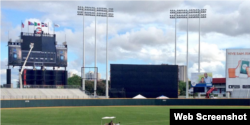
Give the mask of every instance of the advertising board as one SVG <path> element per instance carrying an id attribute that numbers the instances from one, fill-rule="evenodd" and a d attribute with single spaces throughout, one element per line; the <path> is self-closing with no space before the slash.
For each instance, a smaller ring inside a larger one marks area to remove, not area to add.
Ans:
<path id="1" fill-rule="evenodd" d="M 231 91 L 234 89 L 250 89 L 250 49 L 227 49 L 226 52 L 226 91 Z"/>
<path id="2" fill-rule="evenodd" d="M 212 73 L 208 72 L 205 72 L 201 73 L 192 73 L 191 76 L 191 86 L 194 87 L 212 87 Z"/>

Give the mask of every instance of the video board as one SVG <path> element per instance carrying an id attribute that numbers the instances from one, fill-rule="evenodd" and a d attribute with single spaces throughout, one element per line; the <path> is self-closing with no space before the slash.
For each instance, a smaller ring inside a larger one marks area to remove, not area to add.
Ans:
<path id="1" fill-rule="evenodd" d="M 34 46 L 27 60 L 26 66 L 38 66 L 35 64 L 38 64 L 44 66 L 65 67 L 67 67 L 67 45 L 60 45 L 60 47 L 56 47 L 58 46 L 56 42 L 56 35 L 54 34 L 44 34 L 43 32 L 39 33 L 39 34 L 35 32 L 33 33 L 25 33 L 21 32 L 21 38 L 22 42 L 10 42 L 8 43 L 9 49 L 9 61 L 8 65 L 21 66 L 22 66 L 25 61 L 30 50 L 30 43 L 34 43 Z M 20 52 L 16 55 L 13 53 L 17 53 L 14 51 L 16 51 Z"/>
<path id="2" fill-rule="evenodd" d="M 111 64 L 111 73 L 110 71 L 111 77 L 111 89 L 124 89 L 124 90 L 126 94 L 126 98 L 131 98 L 139 94 L 140 94 L 148 98 L 155 98 L 162 95 L 166 96 L 170 98 L 177 98 L 178 96 L 178 66 L 176 65 L 142 65 L 122 64 Z"/>

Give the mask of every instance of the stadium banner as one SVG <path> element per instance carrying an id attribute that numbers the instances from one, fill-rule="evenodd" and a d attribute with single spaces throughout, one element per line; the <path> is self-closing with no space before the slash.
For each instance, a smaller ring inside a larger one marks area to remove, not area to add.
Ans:
<path id="1" fill-rule="evenodd" d="M 183 124 L 194 125 L 210 124 L 216 125 L 229 123 L 232 124 L 239 124 L 237 125 L 249 124 L 250 120 L 250 109 L 206 109 L 170 109 L 170 125 L 179 125 Z"/>
<path id="2" fill-rule="evenodd" d="M 226 52 L 226 91 L 233 91 L 233 89 L 250 89 L 250 49 L 227 49 Z"/>
<path id="3" fill-rule="evenodd" d="M 191 73 L 191 86 L 194 87 L 212 87 L 212 73 L 210 72 L 204 72 L 202 73 Z"/>

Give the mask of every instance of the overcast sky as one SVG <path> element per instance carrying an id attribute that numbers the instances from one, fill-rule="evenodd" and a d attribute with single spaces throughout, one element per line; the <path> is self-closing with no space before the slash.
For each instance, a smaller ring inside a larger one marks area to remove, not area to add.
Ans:
<path id="1" fill-rule="evenodd" d="M 8 36 L 14 40 L 18 39 L 21 31 L 21 22 L 24 22 L 23 32 L 30 32 L 35 28 L 31 26 L 27 27 L 28 21 L 49 23 L 50 28 L 43 28 L 44 32 L 54 33 L 53 24 L 59 24 L 60 28 L 55 28 L 56 39 L 60 45 L 65 39 L 65 34 L 68 47 L 68 71 L 75 73 L 79 75 L 82 67 L 83 39 L 83 17 L 77 15 L 77 6 L 105 7 L 114 8 L 114 17 L 108 19 L 108 56 L 109 64 L 174 64 L 175 60 L 174 57 L 175 53 L 174 49 L 175 45 L 175 20 L 170 18 L 170 9 L 207 9 L 207 18 L 200 18 L 200 25 L 201 59 L 201 72 L 212 72 L 214 77 L 225 77 L 225 53 L 226 49 L 235 48 L 250 48 L 250 0 L 240 1 L 241 0 L 230 1 L 182 1 L 177 1 L 85 1 L 46 1 L 42 2 L 34 1 L 1 1 L 1 84 L 6 84 L 7 46 Z M 189 79 L 192 72 L 198 72 L 198 54 L 199 32 L 199 19 L 188 19 L 188 28 L 189 72 Z M 96 21 L 97 62 L 98 70 L 104 79 L 106 78 L 106 18 L 97 16 Z M 86 66 L 94 67 L 95 35 L 95 17 L 86 16 L 84 22 Z M 186 65 L 187 43 L 187 19 L 178 19 L 176 25 L 177 34 L 176 38 L 177 44 L 177 65 Z M 19 66 L 12 69 L 12 82 L 15 83 L 18 79 L 17 74 Z"/>

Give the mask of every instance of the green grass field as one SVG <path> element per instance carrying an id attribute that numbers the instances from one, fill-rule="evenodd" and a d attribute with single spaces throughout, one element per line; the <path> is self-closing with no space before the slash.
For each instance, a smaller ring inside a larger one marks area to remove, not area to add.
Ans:
<path id="1" fill-rule="evenodd" d="M 246 108 L 250 109 L 250 107 L 236 106 L 232 107 L 220 106 L 177 106 L 137 106 L 125 107 L 72 107 L 38 108 L 33 108 L 11 109 L 1 109 L 1 125 L 101 125 L 101 118 L 105 116 L 115 116 L 116 118 L 113 122 L 121 122 L 121 125 L 169 125 L 169 115 L 170 109 L 186 108 L 184 109 L 196 108 L 196 109 L 200 108 L 229 109 L 239 109 Z M 107 123 L 111 120 L 106 120 Z"/>

